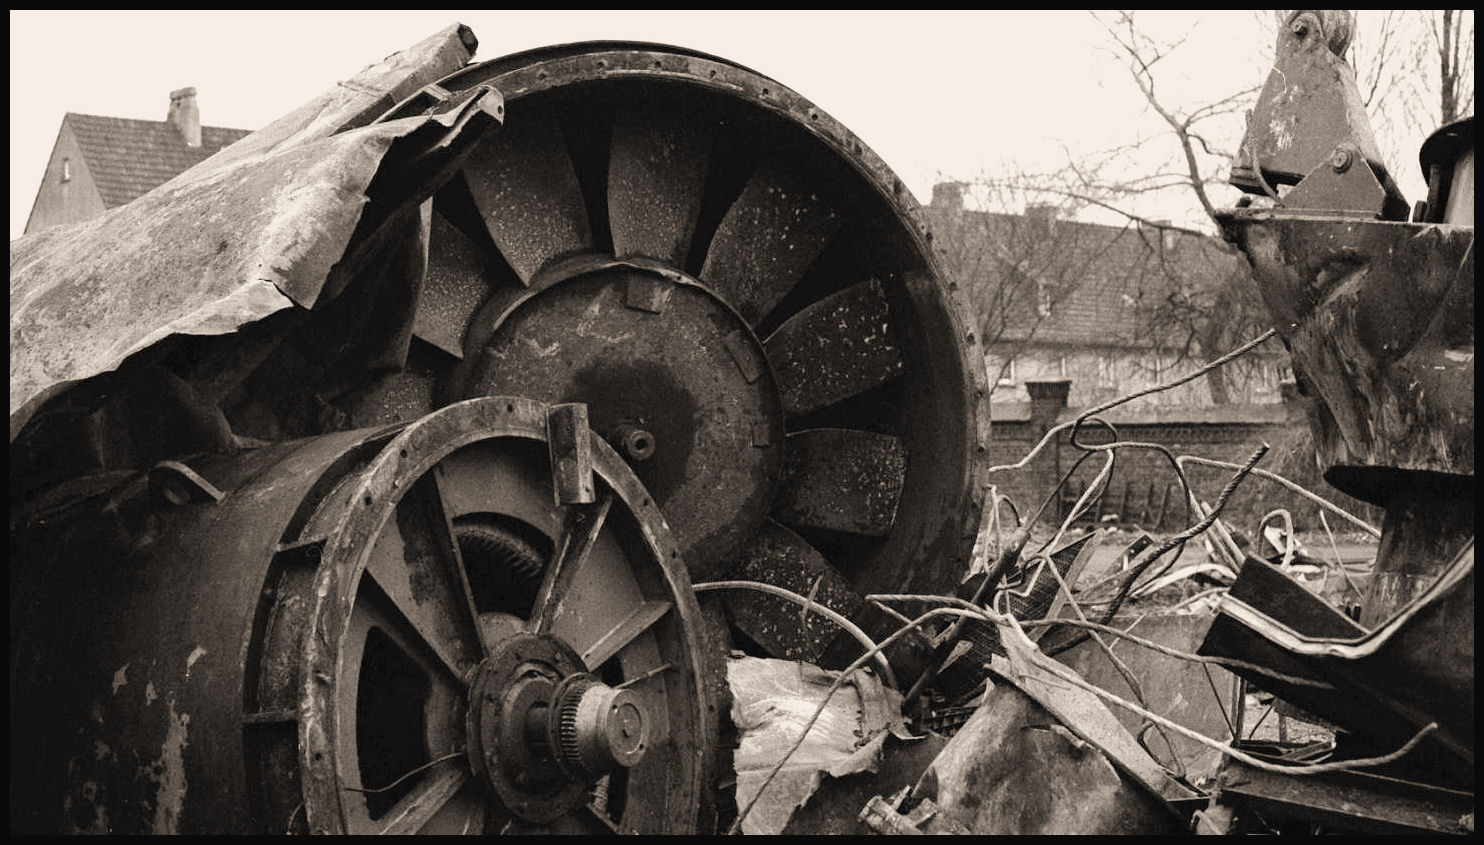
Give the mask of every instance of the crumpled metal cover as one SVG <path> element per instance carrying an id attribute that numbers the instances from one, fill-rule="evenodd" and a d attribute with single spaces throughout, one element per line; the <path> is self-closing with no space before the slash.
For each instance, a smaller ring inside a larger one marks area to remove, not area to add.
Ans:
<path id="1" fill-rule="evenodd" d="M 341 259 L 367 204 L 366 191 L 392 144 L 434 119 L 448 125 L 448 116 L 407 118 L 368 126 L 397 101 L 466 64 L 477 42 L 468 28 L 457 23 L 384 60 L 136 200 L 81 224 L 47 230 L 12 241 L 10 257 L 10 413 L 12 441 L 37 407 L 69 385 L 118 367 L 126 358 L 173 334 L 224 334 L 290 306 L 312 307 L 332 266 Z M 482 123 L 467 126 L 473 132 L 488 128 Z"/>

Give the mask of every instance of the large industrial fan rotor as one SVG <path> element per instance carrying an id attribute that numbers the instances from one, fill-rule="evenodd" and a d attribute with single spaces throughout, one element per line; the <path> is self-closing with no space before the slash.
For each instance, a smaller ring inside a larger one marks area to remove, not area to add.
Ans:
<path id="1" fill-rule="evenodd" d="M 983 390 L 976 338 L 958 321 L 953 286 L 941 276 L 900 182 L 849 132 L 798 95 L 765 77 L 711 57 L 653 45 L 594 43 L 542 50 L 473 66 L 439 83 L 451 91 L 488 83 L 506 97 L 507 125 L 477 149 L 434 202 L 429 264 L 419 311 L 419 334 L 462 360 L 439 383 L 443 401 L 498 393 L 589 405 L 594 428 L 627 458 L 667 517 L 694 578 L 751 577 L 807 592 L 849 614 L 860 614 L 862 592 L 949 588 L 963 571 L 977 521 Z M 743 597 L 736 616 L 748 633 L 777 653 L 817 659 L 827 634 L 775 629 L 772 614 Z"/>
<path id="2" fill-rule="evenodd" d="M 218 335 L 174 334 L 46 400 L 11 442 L 11 825 L 14 832 L 710 833 L 725 814 L 718 732 L 724 706 L 722 613 L 747 648 L 828 664 L 859 651 L 830 624 L 751 593 L 702 609 L 691 580 L 752 579 L 791 589 L 873 628 L 865 593 L 950 590 L 965 569 L 978 527 L 986 420 L 981 356 L 904 187 L 849 130 L 774 80 L 713 57 L 655 45 L 596 43 L 545 49 L 467 67 L 396 106 L 383 119 L 429 113 L 485 86 L 503 96 L 503 124 L 457 150 L 427 186 L 406 190 L 390 152 L 365 192 L 368 211 L 313 298 Z"/>

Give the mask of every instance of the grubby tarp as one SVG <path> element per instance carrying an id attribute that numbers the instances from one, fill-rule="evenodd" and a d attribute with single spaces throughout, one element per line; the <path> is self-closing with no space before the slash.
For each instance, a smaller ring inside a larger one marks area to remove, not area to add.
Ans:
<path id="1" fill-rule="evenodd" d="M 391 106 L 466 64 L 478 43 L 468 28 L 456 23 L 405 50 L 393 54 L 138 199 L 84 223 L 45 230 L 10 243 L 10 435 L 13 440 L 39 405 L 77 382 L 117 368 L 126 358 L 174 334 L 222 335 L 293 305 L 312 308 L 332 267 L 341 259 L 363 218 L 371 218 L 366 191 L 394 149 L 401 149 L 398 165 L 412 161 L 433 178 L 452 171 L 447 160 L 467 153 L 477 136 L 498 125 L 498 93 L 462 98 L 434 114 L 372 123 Z M 403 196 L 377 197 L 384 204 L 406 203 L 409 191 L 428 196 L 437 186 L 398 180 Z"/>

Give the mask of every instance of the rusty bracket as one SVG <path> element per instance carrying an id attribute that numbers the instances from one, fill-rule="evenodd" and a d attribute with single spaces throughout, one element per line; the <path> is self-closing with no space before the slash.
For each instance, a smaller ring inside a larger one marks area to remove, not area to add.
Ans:
<path id="1" fill-rule="evenodd" d="M 225 498 L 225 494 L 189 467 L 177 461 L 165 460 L 151 468 L 148 474 L 148 489 L 153 497 L 173 505 L 184 505 L 191 502 L 220 502 Z"/>
<path id="2" fill-rule="evenodd" d="M 1362 217 L 1373 219 L 1380 217 L 1387 204 L 1387 193 L 1370 164 L 1355 145 L 1347 142 L 1336 147 L 1327 159 L 1314 168 L 1302 181 L 1283 197 L 1284 206 L 1293 209 L 1303 209 L 1312 213 Z"/>
<path id="3" fill-rule="evenodd" d="M 747 383 L 752 384 L 760 377 L 763 371 L 762 366 L 758 360 L 754 349 L 748 337 L 738 330 L 722 334 L 722 342 L 726 349 L 733 359 Z"/>
<path id="4" fill-rule="evenodd" d="M 647 274 L 633 274 L 628 277 L 625 292 L 625 306 L 631 309 L 645 311 L 650 313 L 659 314 L 663 312 L 669 300 L 672 286 L 664 281 Z"/>
<path id="5" fill-rule="evenodd" d="M 593 478 L 593 463 L 587 406 L 581 403 L 551 405 L 547 412 L 547 431 L 556 505 L 589 504 L 597 501 Z"/>
<path id="6" fill-rule="evenodd" d="M 929 798 L 923 798 L 906 814 L 900 813 L 900 808 L 911 791 L 912 786 L 905 786 L 888 800 L 879 795 L 872 797 L 861 811 L 857 819 L 878 833 L 889 835 L 924 835 L 928 833 L 965 835 L 972 832 L 959 823 L 944 818 L 937 818 L 939 807 Z M 922 828 L 930 822 L 934 822 L 931 832 Z"/>

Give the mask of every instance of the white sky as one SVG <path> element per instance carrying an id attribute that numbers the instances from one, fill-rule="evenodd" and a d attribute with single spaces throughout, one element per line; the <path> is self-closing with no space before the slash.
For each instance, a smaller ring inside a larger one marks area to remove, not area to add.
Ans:
<path id="1" fill-rule="evenodd" d="M 535 47 L 594 39 L 638 40 L 673 44 L 708 52 L 763 72 L 800 93 L 854 131 L 884 159 L 924 203 L 938 174 L 967 180 L 1012 161 L 1027 170 L 1049 169 L 1079 155 L 1158 134 L 1163 126 L 1108 49 L 1106 36 L 1085 12 L 846 11 L 834 12 L 654 11 L 10 12 L 10 238 L 21 234 L 64 112 L 164 120 L 170 90 L 195 86 L 203 124 L 248 129 L 261 126 L 366 66 L 456 21 L 469 25 L 480 40 L 477 61 Z M 1163 35 L 1188 34 L 1188 41 L 1161 71 L 1162 94 L 1196 103 L 1262 83 L 1272 49 L 1253 12 L 1148 12 L 1147 26 Z M 1184 195 L 1153 215 L 1183 220 L 1195 203 Z M 1235 191 L 1215 197 L 1221 206 L 1235 201 Z M 1236 137 L 1218 141 L 1234 148 Z"/>

